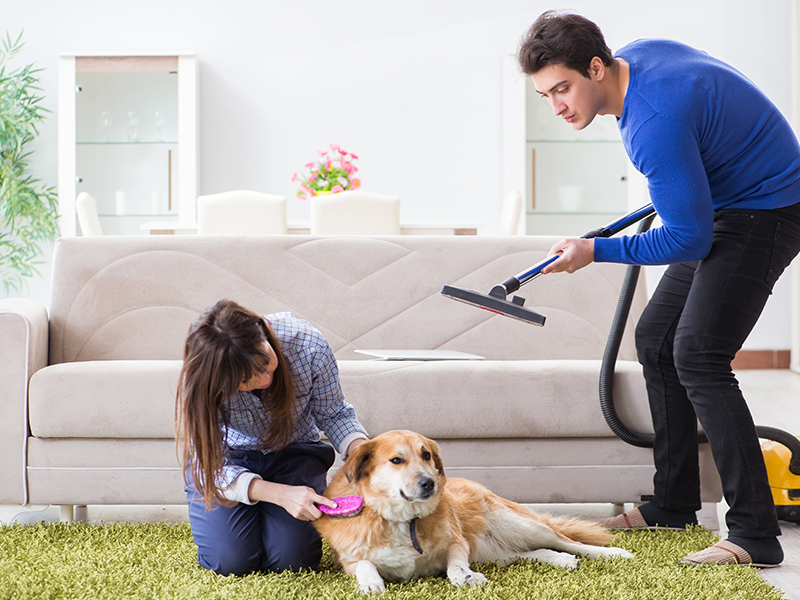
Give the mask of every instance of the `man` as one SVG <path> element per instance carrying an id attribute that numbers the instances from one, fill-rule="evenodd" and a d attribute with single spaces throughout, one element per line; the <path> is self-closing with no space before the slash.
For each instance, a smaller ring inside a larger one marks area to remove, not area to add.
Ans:
<path id="1" fill-rule="evenodd" d="M 729 508 L 726 518 L 730 537 L 721 543 L 683 559 L 691 563 L 778 565 L 783 559 L 779 527 L 755 427 L 730 365 L 761 313 L 777 278 L 800 250 L 800 147 L 788 123 L 763 93 L 735 69 L 689 46 L 666 40 L 638 40 L 611 54 L 597 25 L 578 15 L 547 12 L 538 18 L 523 39 L 517 56 L 521 67 L 558 115 L 577 130 L 587 127 L 597 115 L 615 114 L 627 153 L 636 168 L 646 176 L 651 199 L 663 225 L 639 235 L 606 238 L 561 240 L 550 252 L 561 256 L 543 272 L 573 272 L 594 261 L 669 265 L 637 326 L 636 343 L 645 378 L 655 431 L 654 458 L 656 469 L 653 500 L 637 509 L 605 521 L 607 527 L 684 527 L 695 522 L 700 504 L 697 419 L 707 434 Z"/>

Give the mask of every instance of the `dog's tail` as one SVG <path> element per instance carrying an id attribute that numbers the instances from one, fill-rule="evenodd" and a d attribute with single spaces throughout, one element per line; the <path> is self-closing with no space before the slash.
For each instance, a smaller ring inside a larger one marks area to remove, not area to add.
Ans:
<path id="1" fill-rule="evenodd" d="M 597 523 L 577 518 L 555 518 L 547 514 L 540 516 L 541 521 L 550 526 L 558 535 L 573 541 L 590 545 L 603 546 L 612 542 L 616 538 L 606 528 Z"/>

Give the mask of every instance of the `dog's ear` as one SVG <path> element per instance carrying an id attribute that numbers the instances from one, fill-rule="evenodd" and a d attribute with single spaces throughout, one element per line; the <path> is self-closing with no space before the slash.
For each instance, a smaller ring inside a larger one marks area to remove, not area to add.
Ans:
<path id="1" fill-rule="evenodd" d="M 434 465 L 439 472 L 441 476 L 445 476 L 444 468 L 442 459 L 440 453 L 439 445 L 434 441 L 429 439 L 428 442 L 431 452 Z"/>
<path id="2" fill-rule="evenodd" d="M 371 468 L 371 463 L 374 443 L 371 440 L 357 446 L 348 456 L 343 468 L 344 475 L 349 483 L 357 483 L 370 474 Z"/>

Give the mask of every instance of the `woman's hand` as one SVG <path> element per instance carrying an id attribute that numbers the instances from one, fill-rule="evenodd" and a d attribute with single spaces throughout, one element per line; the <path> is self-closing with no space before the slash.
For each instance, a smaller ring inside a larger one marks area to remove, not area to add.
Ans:
<path id="1" fill-rule="evenodd" d="M 542 274 L 562 272 L 572 273 L 592 263 L 594 259 L 594 240 L 581 238 L 567 238 L 559 242 L 552 247 L 548 256 L 559 254 L 559 258 L 542 269 Z"/>
<path id="2" fill-rule="evenodd" d="M 297 519 L 305 521 L 312 521 L 318 519 L 322 514 L 315 504 L 323 504 L 335 509 L 336 503 L 329 499 L 316 493 L 312 488 L 301 486 L 283 486 L 280 495 L 281 501 L 278 503 L 291 515 Z"/>
<path id="3" fill-rule="evenodd" d="M 294 518 L 304 521 L 313 521 L 323 515 L 316 505 L 323 504 L 332 508 L 336 508 L 336 503 L 329 499 L 316 493 L 312 488 L 304 486 L 293 486 L 265 481 L 261 479 L 253 479 L 249 489 L 249 496 L 252 501 L 258 501 L 269 502 L 281 506 Z"/>

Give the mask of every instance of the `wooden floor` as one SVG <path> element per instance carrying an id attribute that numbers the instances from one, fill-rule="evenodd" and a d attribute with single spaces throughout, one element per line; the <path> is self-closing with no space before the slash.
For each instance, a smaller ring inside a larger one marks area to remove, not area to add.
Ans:
<path id="1" fill-rule="evenodd" d="M 800 436 L 800 375 L 786 369 L 741 370 L 736 374 L 757 424 L 775 427 Z M 189 522 L 186 506 L 149 507 L 133 506 L 91 506 L 75 512 L 76 518 L 94 524 L 117 521 Z M 762 577 L 780 589 L 786 600 L 800 600 L 800 525 L 781 522 L 783 533 L 780 539 L 785 553 L 785 560 L 779 568 L 761 570 Z M 14 520 L 24 522 L 59 521 L 59 507 L 38 507 L 0 506 L 0 524 Z M 554 513 L 595 518 L 612 515 L 613 508 L 607 505 L 536 505 L 535 510 L 548 510 Z M 726 507 L 723 502 L 718 507 L 720 535 L 725 536 L 724 514 Z"/>

